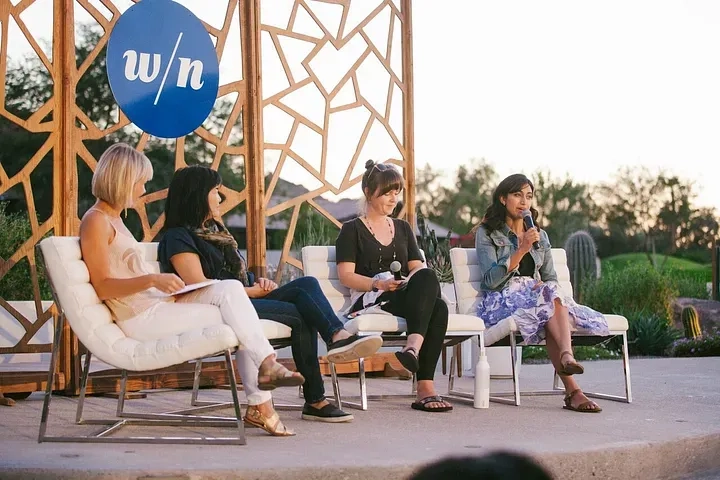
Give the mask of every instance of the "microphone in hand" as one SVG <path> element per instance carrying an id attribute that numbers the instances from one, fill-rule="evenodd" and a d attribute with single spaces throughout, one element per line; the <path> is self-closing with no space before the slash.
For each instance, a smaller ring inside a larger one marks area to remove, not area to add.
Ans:
<path id="1" fill-rule="evenodd" d="M 399 261 L 393 261 L 390 265 L 390 270 L 393 275 L 394 279 L 397 281 L 402 281 L 401 264 Z"/>
<path id="2" fill-rule="evenodd" d="M 535 226 L 531 213 L 528 209 L 523 212 L 523 219 L 524 231 L 527 231 L 536 227 Z M 539 242 L 535 241 L 533 244 L 533 248 L 537 250 L 539 249 Z"/>

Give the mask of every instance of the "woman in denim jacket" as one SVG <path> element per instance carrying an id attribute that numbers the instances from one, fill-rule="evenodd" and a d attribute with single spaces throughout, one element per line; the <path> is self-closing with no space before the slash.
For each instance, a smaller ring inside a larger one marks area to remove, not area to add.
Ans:
<path id="1" fill-rule="evenodd" d="M 598 335 L 608 335 L 608 325 L 603 315 L 587 307 L 576 304 L 571 297 L 564 295 L 559 288 L 552 258 L 550 241 L 545 231 L 535 227 L 524 232 L 523 214 L 529 209 L 535 221 L 538 213 L 532 206 L 534 187 L 531 181 L 522 174 L 514 174 L 503 180 L 493 193 L 493 200 L 476 232 L 476 249 L 482 278 L 481 287 L 483 291 L 477 313 L 489 328 L 510 317 L 514 320 L 526 344 L 535 344 L 545 339 L 549 356 L 565 387 L 566 395 L 564 408 L 580 412 L 600 412 L 601 408 L 583 394 L 573 375 L 583 373 L 584 369 L 575 359 L 572 352 L 570 330 L 571 321 L 581 331 Z M 537 249 L 533 246 L 535 242 L 539 244 Z"/>

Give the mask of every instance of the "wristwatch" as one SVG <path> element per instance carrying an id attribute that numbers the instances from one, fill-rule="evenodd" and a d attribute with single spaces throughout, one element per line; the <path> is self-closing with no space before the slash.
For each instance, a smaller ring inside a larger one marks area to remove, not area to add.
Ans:
<path id="1" fill-rule="evenodd" d="M 378 292 L 379 290 L 376 285 L 377 281 L 378 281 L 377 279 L 373 279 L 372 284 L 372 292 Z"/>

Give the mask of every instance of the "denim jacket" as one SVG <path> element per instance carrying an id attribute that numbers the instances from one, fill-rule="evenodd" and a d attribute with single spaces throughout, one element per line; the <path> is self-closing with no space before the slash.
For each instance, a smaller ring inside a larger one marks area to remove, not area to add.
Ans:
<path id="1" fill-rule="evenodd" d="M 475 244 L 480 272 L 482 277 L 480 289 L 497 291 L 501 290 L 510 278 L 519 274 L 517 266 L 513 271 L 508 271 L 510 258 L 518 249 L 518 238 L 506 224 L 501 230 L 496 230 L 489 233 L 485 226 L 480 226 L 477 231 Z M 530 252 L 535 264 L 534 279 L 546 282 L 557 282 L 557 277 L 554 267 L 549 239 L 545 231 L 540 229 L 540 249 L 531 248 Z"/>

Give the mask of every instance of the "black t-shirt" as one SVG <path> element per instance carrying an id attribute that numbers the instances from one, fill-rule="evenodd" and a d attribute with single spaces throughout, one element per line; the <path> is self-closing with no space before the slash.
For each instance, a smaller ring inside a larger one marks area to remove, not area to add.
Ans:
<path id="1" fill-rule="evenodd" d="M 210 243 L 200 238 L 188 229 L 183 227 L 174 227 L 166 230 L 160 241 L 158 249 L 158 258 L 162 272 L 177 274 L 170 260 L 174 256 L 181 253 L 192 253 L 198 255 L 204 276 L 209 279 L 238 279 L 225 268 L 225 261 L 222 251 Z M 254 275 L 248 271 L 250 286 L 254 283 Z"/>
<path id="2" fill-rule="evenodd" d="M 381 272 L 390 271 L 390 263 L 395 260 L 400 261 L 402 274 L 406 277 L 409 273 L 408 262 L 414 260 L 424 261 L 411 227 L 406 221 L 399 219 L 392 219 L 395 232 L 392 243 L 386 246 L 382 245 L 374 236 L 360 218 L 355 219 L 344 223 L 336 241 L 336 263 L 347 262 L 355 263 L 355 273 L 368 277 L 372 277 Z"/>
<path id="3" fill-rule="evenodd" d="M 530 253 L 526 253 L 521 259 L 519 264 L 518 271 L 519 275 L 523 276 L 532 277 L 534 276 L 535 268 L 535 263 Z"/>

